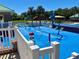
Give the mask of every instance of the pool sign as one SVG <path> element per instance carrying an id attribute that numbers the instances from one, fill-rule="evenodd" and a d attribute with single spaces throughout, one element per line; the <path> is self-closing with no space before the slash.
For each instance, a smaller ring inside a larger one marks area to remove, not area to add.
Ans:
<path id="1" fill-rule="evenodd" d="M 29 33 L 30 39 L 30 40 L 34 40 L 34 33 L 32 32 Z"/>

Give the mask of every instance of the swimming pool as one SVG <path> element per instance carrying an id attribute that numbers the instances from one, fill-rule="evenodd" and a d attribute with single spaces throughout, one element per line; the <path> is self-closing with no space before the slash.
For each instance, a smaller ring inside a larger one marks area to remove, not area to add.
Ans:
<path id="1" fill-rule="evenodd" d="M 75 51 L 75 52 L 79 53 L 79 45 L 78 47 L 79 43 L 79 34 L 65 31 L 61 31 L 59 36 L 58 34 L 57 36 L 58 30 L 53 29 L 46 27 L 30 27 L 20 26 L 22 27 L 18 27 L 18 28 L 20 31 L 28 41 L 29 39 L 29 34 L 30 32 L 34 32 L 34 40 L 35 44 L 39 46 L 41 48 L 50 46 L 50 43 L 47 41 L 49 41 L 48 34 L 51 33 L 51 41 L 56 41 L 60 42 L 60 59 L 65 59 L 69 57 L 70 57 L 71 53 Z M 64 37 L 60 40 L 58 39 L 62 36 L 61 35 Z M 46 57 L 46 59 L 47 59 L 47 58 Z"/>

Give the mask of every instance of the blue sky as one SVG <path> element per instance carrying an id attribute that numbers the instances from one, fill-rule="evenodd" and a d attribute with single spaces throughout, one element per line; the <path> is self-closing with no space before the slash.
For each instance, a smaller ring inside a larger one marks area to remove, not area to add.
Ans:
<path id="1" fill-rule="evenodd" d="M 32 6 L 36 8 L 37 6 L 41 5 L 47 10 L 54 10 L 58 8 L 70 8 L 74 6 L 79 6 L 79 0 L 0 0 L 0 4 L 1 4 L 10 8 L 11 9 L 15 10 L 15 12 L 19 13 L 19 14 L 25 11 L 27 11 L 28 7 Z"/>

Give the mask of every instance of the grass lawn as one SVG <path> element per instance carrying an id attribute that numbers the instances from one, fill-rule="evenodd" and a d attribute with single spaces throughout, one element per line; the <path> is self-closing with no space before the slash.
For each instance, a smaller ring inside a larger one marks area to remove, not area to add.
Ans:
<path id="1" fill-rule="evenodd" d="M 14 20 L 16 21 L 11 21 L 14 22 L 32 22 L 32 20 Z M 41 21 L 50 22 L 52 20 L 41 20 Z M 39 21 L 40 20 L 33 20 L 33 22 Z"/>
<path id="2" fill-rule="evenodd" d="M 16 21 L 11 21 L 15 23 L 22 22 L 22 23 L 25 22 L 23 23 L 28 22 L 32 22 L 32 20 L 14 20 Z M 71 21 L 64 21 L 61 23 L 67 24 L 72 23 L 76 23 Z M 51 22 L 51 20 L 41 20 L 41 22 Z M 37 22 L 35 21 L 39 22 L 39 20 L 33 20 L 33 22 Z M 79 22 L 76 22 L 77 23 L 79 23 Z"/>

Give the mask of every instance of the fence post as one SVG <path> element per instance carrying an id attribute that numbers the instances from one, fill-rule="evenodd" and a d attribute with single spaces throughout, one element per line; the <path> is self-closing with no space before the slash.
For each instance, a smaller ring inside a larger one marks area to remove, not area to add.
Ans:
<path id="1" fill-rule="evenodd" d="M 34 44 L 35 43 L 31 40 L 28 41 L 29 46 L 33 46 Z"/>
<path id="2" fill-rule="evenodd" d="M 32 46 L 30 46 L 31 50 L 32 51 L 28 51 L 30 52 L 29 59 L 39 59 L 39 46 L 35 45 Z"/>
<path id="3" fill-rule="evenodd" d="M 10 27 L 9 29 L 8 27 L 8 34 L 10 40 L 11 38 Z"/>
<path id="4" fill-rule="evenodd" d="M 11 42 L 12 38 L 11 40 L 11 34 L 13 33 L 10 33 L 11 28 L 9 26 L 8 30 L 8 34 L 7 32 L 10 42 L 10 48 L 12 48 L 12 40 Z"/>
<path id="5" fill-rule="evenodd" d="M 51 58 L 54 59 L 59 59 L 59 42 L 53 41 L 55 42 L 51 42 L 51 44 L 53 47 L 52 55 Z"/>

